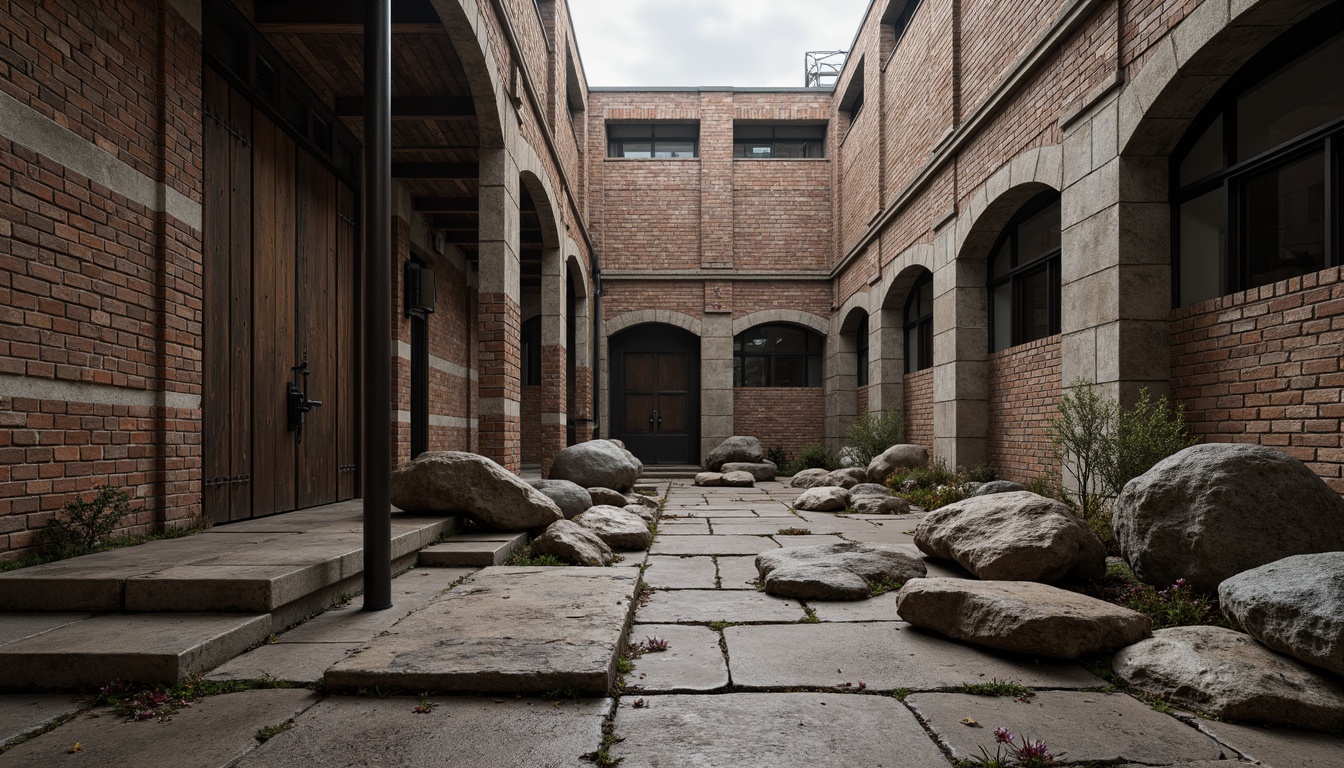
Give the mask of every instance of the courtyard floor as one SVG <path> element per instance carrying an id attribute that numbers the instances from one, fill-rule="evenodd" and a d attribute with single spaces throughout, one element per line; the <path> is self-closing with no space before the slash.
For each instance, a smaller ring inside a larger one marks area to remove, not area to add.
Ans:
<path id="1" fill-rule="evenodd" d="M 1278 768 L 1336 768 L 1344 764 L 1344 742 L 1330 735 L 1246 727 L 1164 712 L 1123 693 L 1110 692 L 1106 681 L 1078 665 L 986 652 L 925 633 L 897 619 L 894 592 L 856 603 L 802 602 L 771 597 L 755 589 L 754 555 L 771 548 L 851 540 L 910 548 L 917 516 L 859 517 L 789 510 L 798 491 L 770 481 L 749 489 L 697 488 L 672 480 L 657 538 L 647 553 L 628 553 L 620 568 L 646 565 L 629 644 L 667 648 L 634 656 L 624 670 L 621 694 L 613 698 L 482 696 L 443 697 L 370 690 L 361 695 L 332 695 L 319 682 L 326 670 L 449 592 L 474 569 L 417 567 L 394 580 L 395 610 L 364 614 L 358 600 L 318 615 L 214 670 L 208 679 L 258 682 L 255 689 L 208 697 L 166 718 L 134 722 L 68 694 L 0 695 L 0 768 L 86 765 L 194 768 L 309 766 L 593 766 L 596 760 L 624 766 L 877 766 L 929 768 L 992 752 L 995 727 L 1044 742 L 1066 764 L 1200 765 L 1199 761 L 1255 761 Z M 1031 694 L 989 696 L 966 693 L 964 685 L 1003 682 L 1031 688 Z M 929 562 L 930 575 L 966 576 L 946 563 Z M 260 687 L 278 680 L 304 687 Z"/>

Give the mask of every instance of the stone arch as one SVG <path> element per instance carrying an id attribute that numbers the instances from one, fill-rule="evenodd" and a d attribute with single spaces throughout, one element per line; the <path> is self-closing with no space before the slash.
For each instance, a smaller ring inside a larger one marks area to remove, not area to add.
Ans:
<path id="1" fill-rule="evenodd" d="M 853 334 L 856 330 L 859 323 L 870 314 L 866 306 L 854 306 L 839 316 L 843 318 L 839 325 L 838 331 L 842 334 Z M 867 293 L 863 296 L 867 299 Z"/>
<path id="2" fill-rule="evenodd" d="M 698 337 L 703 336 L 701 320 L 685 314 L 664 309 L 644 309 L 631 311 L 603 320 L 603 333 L 604 341 L 619 332 L 637 325 L 655 323 L 671 325 L 689 332 Z"/>
<path id="3" fill-rule="evenodd" d="M 534 151 L 520 151 L 519 155 L 520 173 L 520 186 L 526 189 L 534 204 L 541 223 L 543 245 L 548 251 L 554 249 L 558 252 L 561 245 L 561 231 L 559 209 L 555 201 L 556 199 L 544 173 L 539 170 L 540 163 Z M 532 149 L 520 140 L 520 150 L 524 147 Z"/>
<path id="4" fill-rule="evenodd" d="M 457 56 L 462 63 L 466 81 L 474 102 L 481 146 L 497 148 L 505 147 L 504 127 L 509 116 L 505 108 L 509 105 L 497 62 L 501 58 L 492 51 L 486 23 L 481 19 L 479 6 L 472 0 L 433 0 L 433 4 Z"/>
<path id="5" fill-rule="evenodd" d="M 800 310 L 782 309 L 771 309 L 756 312 L 734 319 L 732 325 L 732 335 L 735 336 L 755 326 L 771 323 L 787 323 L 806 327 L 824 337 L 828 336 L 830 329 L 830 323 L 826 320 L 815 315 Z"/>

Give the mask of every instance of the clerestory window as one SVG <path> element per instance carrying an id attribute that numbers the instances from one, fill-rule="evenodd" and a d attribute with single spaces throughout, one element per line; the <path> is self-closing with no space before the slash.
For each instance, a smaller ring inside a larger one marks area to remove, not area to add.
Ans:
<path id="1" fill-rule="evenodd" d="M 657 159 L 690 158 L 698 157 L 699 125 L 692 123 L 608 123 L 607 128 L 608 158 L 634 158 Z"/>

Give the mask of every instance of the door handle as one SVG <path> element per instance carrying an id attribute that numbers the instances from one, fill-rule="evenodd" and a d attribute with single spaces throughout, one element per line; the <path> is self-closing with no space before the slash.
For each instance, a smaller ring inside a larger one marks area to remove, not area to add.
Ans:
<path id="1" fill-rule="evenodd" d="M 649 424 L 651 428 L 661 424 L 661 417 L 658 410 L 651 411 L 649 418 Z"/>
<path id="2" fill-rule="evenodd" d="M 287 386 L 287 398 L 289 421 L 289 429 L 296 432 L 301 443 L 305 416 L 312 408 L 322 406 L 322 402 L 307 398 L 307 385 L 309 373 L 308 361 L 304 360 L 300 365 L 294 366 L 291 370 L 296 374 L 302 376 L 302 391 L 295 381 L 290 381 Z"/>

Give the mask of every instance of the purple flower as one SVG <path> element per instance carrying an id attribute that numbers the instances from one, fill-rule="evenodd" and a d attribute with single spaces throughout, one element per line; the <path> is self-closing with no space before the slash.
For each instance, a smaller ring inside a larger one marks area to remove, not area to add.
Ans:
<path id="1" fill-rule="evenodd" d="M 1011 743 L 1013 741 L 1014 737 L 1011 731 L 1003 727 L 998 727 L 993 732 L 996 743 L 1003 744 Z"/>

